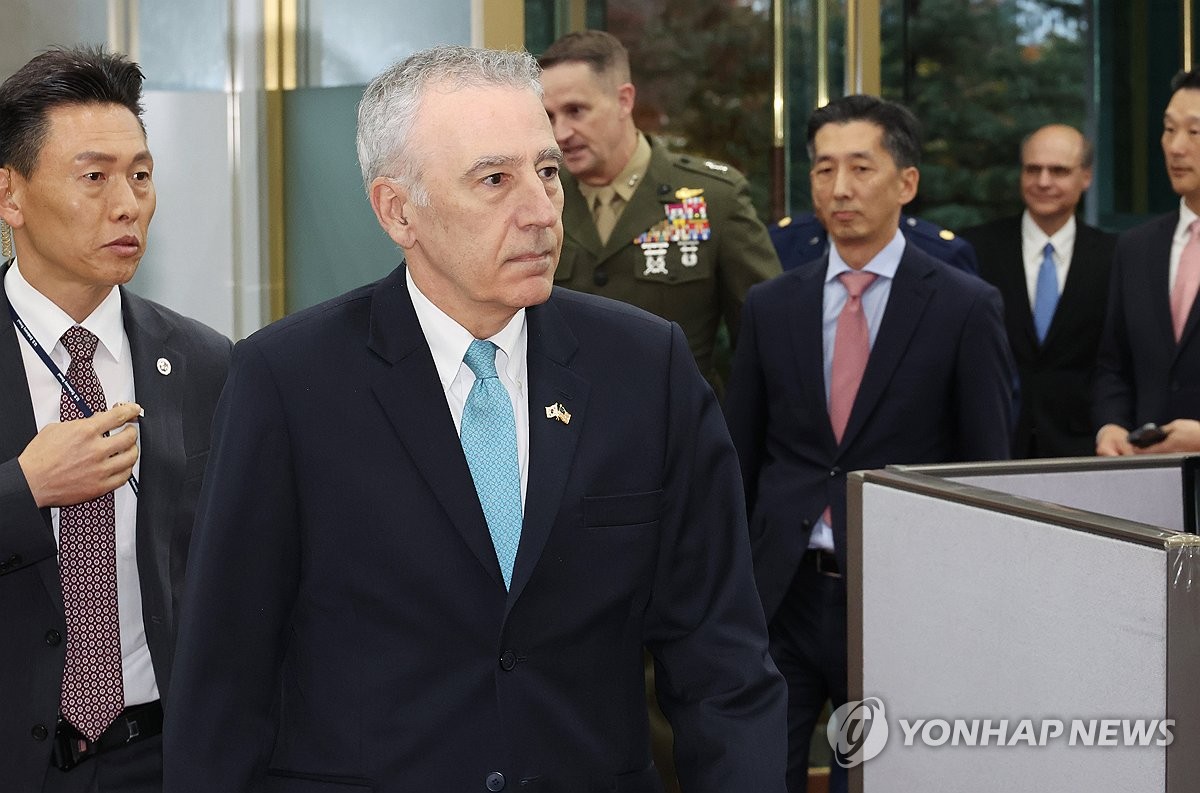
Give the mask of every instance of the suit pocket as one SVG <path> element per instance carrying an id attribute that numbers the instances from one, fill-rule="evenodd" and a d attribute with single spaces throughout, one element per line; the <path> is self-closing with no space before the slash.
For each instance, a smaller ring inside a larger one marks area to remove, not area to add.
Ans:
<path id="1" fill-rule="evenodd" d="M 375 789 L 368 780 L 362 778 L 304 773 L 281 770 L 268 770 L 264 786 L 265 793 L 366 793 Z"/>
<path id="2" fill-rule="evenodd" d="M 656 490 L 647 492 L 607 496 L 584 497 L 582 503 L 583 527 L 590 529 L 649 524 L 658 522 L 661 514 L 662 490 Z"/>
<path id="3" fill-rule="evenodd" d="M 554 274 L 554 282 L 559 283 L 569 281 L 574 271 L 576 261 L 582 254 L 571 245 L 564 245 L 560 255 L 559 261 Z"/>

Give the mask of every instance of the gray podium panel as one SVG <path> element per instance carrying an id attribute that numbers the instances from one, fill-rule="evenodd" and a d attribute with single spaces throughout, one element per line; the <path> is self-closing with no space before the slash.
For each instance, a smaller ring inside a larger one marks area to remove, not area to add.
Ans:
<path id="1" fill-rule="evenodd" d="M 1086 511 L 974 486 L 978 480 L 1020 492 L 1053 494 L 1045 468 L 1028 474 L 947 470 L 947 479 L 909 469 L 852 474 L 849 498 L 850 698 L 872 698 L 889 729 L 879 753 L 851 769 L 852 790 L 882 793 L 893 791 L 1192 791 L 1200 784 L 1200 580 L 1200 548 L 1196 537 Z M 1071 472 L 1069 493 L 1114 491 L 1116 479 L 1093 489 L 1085 471 Z M 1176 482 L 1171 502 L 1180 505 L 1178 460 L 1171 460 L 1160 473 Z"/>

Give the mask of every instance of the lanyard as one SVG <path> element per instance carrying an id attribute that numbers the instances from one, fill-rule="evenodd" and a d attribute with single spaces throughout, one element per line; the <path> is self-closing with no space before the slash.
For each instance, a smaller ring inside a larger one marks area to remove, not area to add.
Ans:
<path id="1" fill-rule="evenodd" d="M 18 330 L 77 407 L 84 417 L 91 417 L 94 413 L 90 406 L 52 359 L 41 344 L 36 339 L 10 303 L 9 310 L 13 323 Z M 131 473 L 128 482 L 135 496 L 139 495 L 140 490 L 137 478 Z M 105 437 L 110 434 L 105 432 Z"/>

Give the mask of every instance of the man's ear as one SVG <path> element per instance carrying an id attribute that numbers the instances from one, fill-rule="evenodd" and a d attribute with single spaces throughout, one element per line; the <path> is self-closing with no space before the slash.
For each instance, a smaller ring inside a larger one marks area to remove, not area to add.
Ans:
<path id="1" fill-rule="evenodd" d="M 621 117 L 623 118 L 632 116 L 636 97 L 636 88 L 631 82 L 621 83 L 617 88 L 617 99 Z"/>
<path id="2" fill-rule="evenodd" d="M 19 175 L 14 175 L 10 167 L 1 167 L 0 172 L 0 218 L 13 228 L 19 228 L 23 226 L 23 214 L 19 207 L 19 201 L 13 191 L 19 186 L 20 180 Z"/>
<path id="3" fill-rule="evenodd" d="M 408 211 L 412 204 L 406 190 L 394 179 L 386 177 L 376 177 L 370 184 L 369 195 L 370 203 L 380 225 L 391 238 L 402 248 L 409 249 L 415 244 L 415 236 L 408 217 Z"/>
<path id="4" fill-rule="evenodd" d="M 913 166 L 909 166 L 900 170 L 901 193 L 900 196 L 900 202 L 902 206 L 907 204 L 915 198 L 918 192 L 919 178 L 919 170 Z"/>

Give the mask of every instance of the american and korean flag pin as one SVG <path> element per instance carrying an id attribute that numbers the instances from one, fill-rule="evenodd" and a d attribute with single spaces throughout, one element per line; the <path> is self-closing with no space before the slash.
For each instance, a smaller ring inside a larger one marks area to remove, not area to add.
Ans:
<path id="1" fill-rule="evenodd" d="M 561 403 L 555 403 L 545 407 L 546 419 L 556 419 L 565 425 L 569 424 L 571 419 L 571 415 Z"/>

